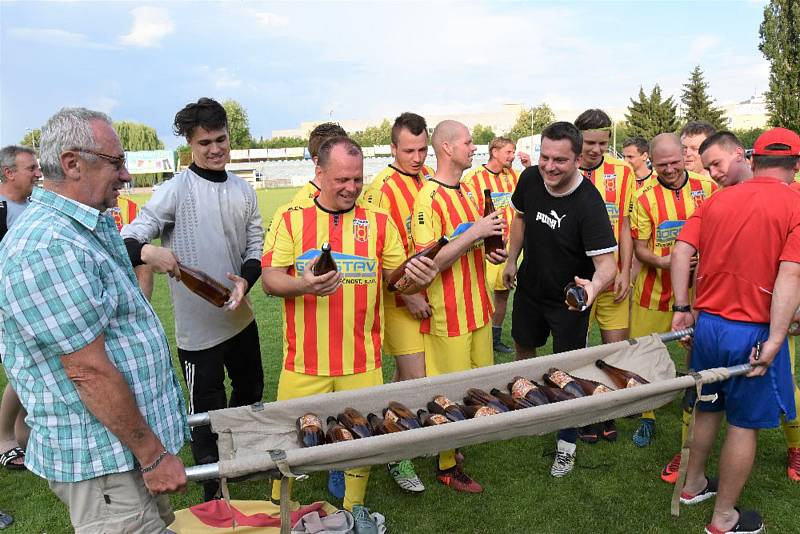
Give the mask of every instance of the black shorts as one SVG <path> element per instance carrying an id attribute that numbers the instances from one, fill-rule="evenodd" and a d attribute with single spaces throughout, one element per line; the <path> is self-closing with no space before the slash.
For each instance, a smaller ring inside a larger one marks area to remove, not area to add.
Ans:
<path id="1" fill-rule="evenodd" d="M 569 311 L 565 303 L 550 303 L 536 300 L 518 287 L 514 295 L 512 315 L 512 337 L 519 346 L 525 349 L 531 349 L 541 347 L 546 343 L 548 337 L 552 332 L 553 338 L 553 352 L 556 353 L 585 348 L 587 344 L 587 339 L 590 310 L 579 312 Z"/>

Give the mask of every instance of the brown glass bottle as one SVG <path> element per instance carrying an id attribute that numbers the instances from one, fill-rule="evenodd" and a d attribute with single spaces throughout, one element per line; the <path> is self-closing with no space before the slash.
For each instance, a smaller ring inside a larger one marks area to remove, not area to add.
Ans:
<path id="1" fill-rule="evenodd" d="M 191 291 L 214 305 L 218 307 L 223 307 L 230 298 L 231 292 L 228 288 L 218 281 L 198 269 L 184 265 L 178 262 L 181 277 L 180 281 Z"/>
<path id="2" fill-rule="evenodd" d="M 326 440 L 322 429 L 323 425 L 319 417 L 316 414 L 308 413 L 297 419 L 296 424 L 299 442 L 305 447 L 310 447 L 325 444 Z"/>
<path id="3" fill-rule="evenodd" d="M 595 363 L 597 367 L 604 371 L 612 380 L 619 389 L 640 385 L 646 384 L 650 383 L 639 375 L 623 369 L 612 366 L 601 360 L 597 360 Z"/>
<path id="4" fill-rule="evenodd" d="M 420 425 L 414 414 L 405 406 L 403 404 L 396 401 L 390 401 L 388 406 L 384 411 L 385 424 L 392 422 L 403 428 L 405 430 L 417 428 L 420 428 Z"/>
<path id="5" fill-rule="evenodd" d="M 369 413 L 367 416 L 367 420 L 369 425 L 371 434 L 374 436 L 390 433 L 385 427 L 383 419 L 373 413 Z"/>
<path id="6" fill-rule="evenodd" d="M 573 308 L 575 308 L 579 311 L 584 311 L 587 307 L 588 294 L 584 288 L 572 282 L 565 287 L 565 301 Z"/>
<path id="7" fill-rule="evenodd" d="M 459 405 L 459 407 L 464 414 L 469 418 L 474 418 L 498 414 L 499 412 L 492 407 L 488 406 L 480 405 Z"/>
<path id="8" fill-rule="evenodd" d="M 512 382 L 507 386 L 511 396 L 517 399 L 524 399 L 536 406 L 546 404 L 549 402 L 547 396 L 531 381 L 523 377 L 515 376 Z"/>
<path id="9" fill-rule="evenodd" d="M 593 395 L 612 391 L 614 390 L 600 382 L 588 379 L 584 379 L 573 375 L 570 375 L 580 386 L 586 395 Z"/>
<path id="10" fill-rule="evenodd" d="M 450 421 L 458 421 L 467 419 L 466 415 L 461 411 L 457 404 L 454 403 L 446 397 L 442 395 L 438 395 L 434 397 L 432 401 L 427 404 L 428 411 L 446 416 Z"/>
<path id="11" fill-rule="evenodd" d="M 354 439 L 353 434 L 336 420 L 332 415 L 327 418 L 327 424 L 326 441 L 329 443 L 333 443 L 352 440 Z"/>
<path id="12" fill-rule="evenodd" d="M 337 267 L 331 252 L 331 246 L 328 242 L 324 242 L 321 247 L 321 252 L 319 257 L 312 270 L 312 273 L 316 276 L 320 276 L 332 271 L 337 271 Z"/>
<path id="13" fill-rule="evenodd" d="M 557 387 L 552 387 L 544 385 L 539 384 L 534 382 L 537 387 L 548 399 L 550 403 L 563 401 L 573 399 L 576 397 L 571 394 Z"/>
<path id="14" fill-rule="evenodd" d="M 510 410 L 500 401 L 497 398 L 483 390 L 478 388 L 468 388 L 467 394 L 464 398 L 464 403 L 468 405 L 480 405 L 492 407 L 499 412 L 506 412 Z"/>
<path id="15" fill-rule="evenodd" d="M 514 398 L 510 394 L 503 392 L 496 388 L 490 389 L 490 394 L 496 398 L 509 410 L 515 410 L 532 407 L 535 405 L 523 397 L 518 399 Z"/>
<path id="16" fill-rule="evenodd" d="M 355 438 L 364 438 L 369 437 L 372 435 L 366 418 L 358 411 L 350 407 L 346 407 L 343 412 L 338 415 L 338 421 L 348 429 L 352 433 Z"/>
<path id="17" fill-rule="evenodd" d="M 449 421 L 446 416 L 440 414 L 434 413 L 430 413 L 426 410 L 420 409 L 417 413 L 417 417 L 423 427 L 428 426 L 434 426 L 448 423 Z"/>
<path id="18" fill-rule="evenodd" d="M 410 257 L 397 268 L 391 272 L 387 279 L 387 287 L 390 292 L 398 291 L 402 291 L 412 283 L 405 274 L 405 269 L 408 263 L 412 260 L 419 257 L 426 257 L 433 260 L 443 246 L 448 243 L 447 237 L 441 237 L 438 241 Z"/>
<path id="19" fill-rule="evenodd" d="M 501 252 L 505 250 L 502 234 L 494 234 L 484 238 L 484 251 L 487 255 L 493 252 Z M 496 211 L 491 196 L 491 189 L 483 189 L 484 197 L 484 211 L 483 216 L 486 217 L 490 215 Z"/>
<path id="20" fill-rule="evenodd" d="M 580 386 L 568 373 L 556 368 L 551 368 L 543 375 L 543 379 L 546 384 L 551 386 L 560 388 L 575 397 L 582 397 L 586 395 Z"/>

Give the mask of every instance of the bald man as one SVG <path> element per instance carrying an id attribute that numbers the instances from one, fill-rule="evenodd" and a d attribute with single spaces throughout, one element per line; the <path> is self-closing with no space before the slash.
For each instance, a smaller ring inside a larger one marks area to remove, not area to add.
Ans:
<path id="1" fill-rule="evenodd" d="M 673 308 L 672 288 L 669 278 L 671 251 L 677 236 L 686 220 L 705 199 L 718 188 L 711 179 L 687 171 L 680 139 L 673 133 L 664 133 L 655 137 L 651 143 L 652 160 L 656 178 L 647 182 L 637 193 L 631 215 L 631 230 L 634 241 L 634 252 L 642 267 L 635 282 L 631 317 L 631 337 L 635 338 L 657 332 L 671 331 Z M 655 414 L 651 411 L 643 414 L 639 425 L 632 438 L 635 445 L 642 448 L 650 444 L 655 430 Z"/>
<path id="2" fill-rule="evenodd" d="M 432 143 L 437 159 L 436 173 L 420 190 L 416 197 L 411 220 L 411 231 L 416 250 L 420 251 L 444 237 L 450 240 L 435 257 L 440 274 L 426 291 L 432 314 L 421 321 L 427 376 L 434 376 L 493 364 L 493 355 L 491 330 L 492 302 L 485 272 L 485 259 L 496 265 L 506 260 L 505 250 L 485 256 L 482 242 L 485 237 L 503 234 L 504 225 L 500 209 L 483 218 L 483 195 L 471 185 L 460 182 L 463 172 L 471 167 L 475 147 L 468 128 L 459 122 L 448 120 L 438 124 L 432 135 Z M 482 486 L 465 474 L 457 464 L 454 449 L 440 453 L 437 478 L 442 483 L 460 492 L 481 493 Z"/>

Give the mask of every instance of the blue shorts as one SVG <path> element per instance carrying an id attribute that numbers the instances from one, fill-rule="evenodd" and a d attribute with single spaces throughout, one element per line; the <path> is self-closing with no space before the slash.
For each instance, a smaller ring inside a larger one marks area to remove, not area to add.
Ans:
<path id="1" fill-rule="evenodd" d="M 781 413 L 785 414 L 786 420 L 794 420 L 796 412 L 788 346 L 786 340 L 764 376 L 751 378 L 739 376 L 720 382 L 703 385 L 702 390 L 703 395 L 718 395 L 714 402 L 700 402 L 697 407 L 703 411 L 725 411 L 728 422 L 737 427 L 755 429 L 779 427 Z M 766 340 L 769 335 L 769 325 L 728 320 L 712 314 L 701 312 L 694 333 L 690 367 L 698 371 L 719 367 L 726 367 L 748 363 L 751 350 L 757 342 Z"/>

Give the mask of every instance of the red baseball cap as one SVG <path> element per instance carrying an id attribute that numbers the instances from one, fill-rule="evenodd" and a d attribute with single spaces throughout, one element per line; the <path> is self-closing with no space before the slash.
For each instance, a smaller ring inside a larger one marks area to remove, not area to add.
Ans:
<path id="1" fill-rule="evenodd" d="M 792 130 L 778 127 L 769 130 L 760 135 L 756 140 L 754 144 L 753 151 L 753 155 L 772 156 L 800 156 L 800 136 Z"/>

